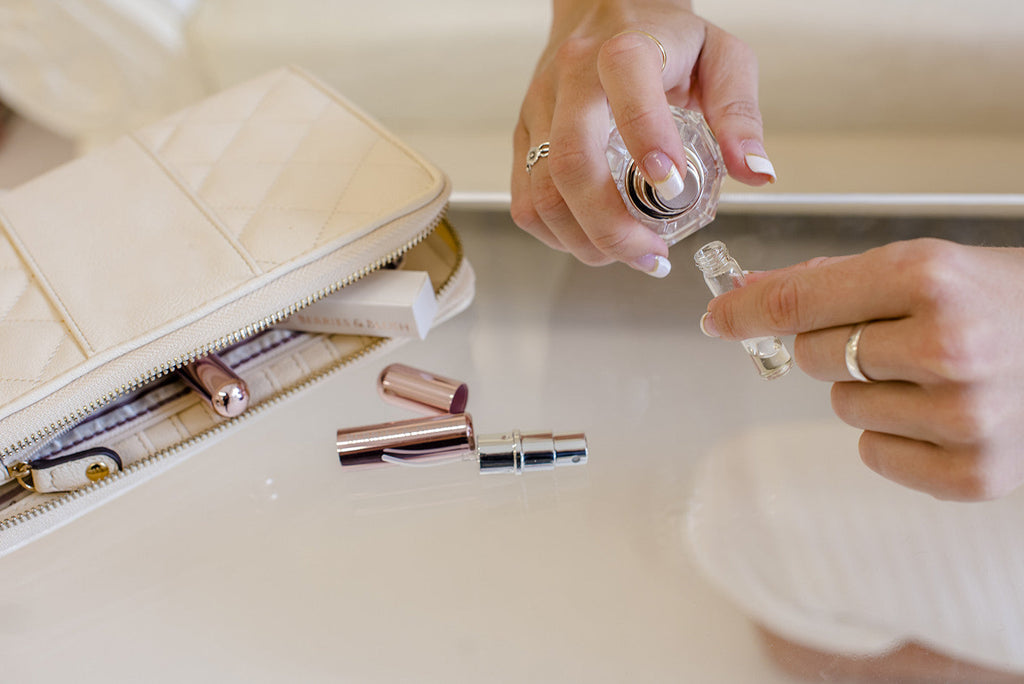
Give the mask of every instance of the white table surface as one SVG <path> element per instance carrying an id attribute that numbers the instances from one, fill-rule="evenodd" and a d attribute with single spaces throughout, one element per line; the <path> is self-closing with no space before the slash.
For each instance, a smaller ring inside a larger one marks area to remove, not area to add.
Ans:
<path id="1" fill-rule="evenodd" d="M 715 449 L 759 428 L 815 423 L 838 426 L 829 409 L 828 388 L 796 371 L 776 382 L 761 382 L 739 345 L 704 339 L 696 325 L 709 296 L 689 257 L 706 239 L 724 239 L 745 268 L 766 268 L 893 239 L 905 225 L 831 221 L 819 231 L 794 229 L 785 219 L 728 217 L 672 248 L 675 271 L 661 282 L 619 266 L 590 269 L 516 231 L 503 212 L 452 212 L 477 274 L 477 300 L 464 314 L 386 357 L 341 373 L 251 422 L 174 469 L 0 561 L 0 636 L 6 656 L 0 680 L 14 682 L 626 682 L 788 683 L 792 681 L 773 667 L 759 645 L 750 619 L 699 572 L 687 550 L 686 519 L 698 467 Z M 374 376 L 393 360 L 466 380 L 478 432 L 523 428 L 587 433 L 590 464 L 524 476 L 480 476 L 470 462 L 432 469 L 342 471 L 333 450 L 334 429 L 408 416 L 376 398 Z M 17 142 L 0 159 L 40 156 Z M 829 457 L 857 461 L 856 453 L 839 449 Z"/>
<path id="2" fill-rule="evenodd" d="M 709 295 L 688 260 L 693 244 L 676 247 L 677 271 L 663 282 L 620 268 L 590 269 L 531 240 L 497 214 L 455 214 L 479 278 L 476 302 L 463 315 L 384 359 L 343 373 L 263 416 L 171 471 L 0 561 L 5 681 L 432 681 L 636 681 L 787 682 L 764 662 L 747 620 L 698 577 L 686 554 L 682 525 L 693 468 L 714 443 L 753 423 L 790 417 L 827 416 L 827 388 L 797 373 L 774 383 L 762 382 L 739 346 L 704 339 L 696 323 Z M 591 453 L 588 466 L 523 476 L 480 476 L 470 463 L 429 470 L 341 471 L 332 448 L 334 429 L 405 416 L 377 399 L 373 378 L 386 361 L 400 361 L 466 380 L 478 431 L 495 432 L 515 428 L 587 432 Z"/>

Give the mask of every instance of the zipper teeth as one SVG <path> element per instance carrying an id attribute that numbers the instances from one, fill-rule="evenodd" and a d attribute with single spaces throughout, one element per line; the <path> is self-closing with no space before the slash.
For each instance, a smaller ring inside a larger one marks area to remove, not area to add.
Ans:
<path id="1" fill-rule="evenodd" d="M 424 240 L 445 219 L 447 204 L 433 220 L 408 242 L 352 274 L 285 308 L 258 321 L 196 349 L 186 355 L 178 357 L 135 379 L 42 429 L 4 448 L 0 455 L 0 465 L 8 468 L 8 459 L 15 453 L 56 435 L 113 401 L 148 383 L 165 376 L 202 357 L 254 335 L 315 302 L 363 278 L 398 258 Z"/>
<path id="2" fill-rule="evenodd" d="M 58 497 L 50 499 L 20 513 L 0 520 L 0 531 L 6 531 L 18 525 L 56 510 L 73 501 L 99 490 L 135 473 L 152 466 L 176 454 L 212 437 L 246 419 L 259 414 L 282 401 L 350 365 L 367 355 L 393 342 L 392 338 L 377 338 L 358 351 L 343 357 L 329 366 L 299 383 L 265 400 L 236 417 L 212 427 L 207 430 L 184 441 L 150 455 L 101 480 L 94 482 L 83 488 L 64 493 Z M 448 232 L 455 245 L 456 262 L 444 282 L 437 289 L 436 294 L 439 298 L 447 292 L 455 275 L 462 265 L 464 258 L 461 241 L 453 230 Z M 423 240 L 430 231 L 426 232 L 392 258 L 395 258 Z M 432 228 L 442 221 L 442 216 Z"/>
<path id="3" fill-rule="evenodd" d="M 65 493 L 56 498 L 49 500 L 9 518 L 0 520 L 0 531 L 7 530 L 17 525 L 58 509 L 71 502 L 163 461 L 172 456 L 220 433 L 245 418 L 257 415 L 329 375 L 355 362 L 367 354 L 385 345 L 389 340 L 385 338 L 380 338 L 357 352 L 343 358 L 328 368 L 312 376 L 303 382 L 265 400 L 242 415 L 218 424 L 199 434 L 138 461 L 103 479 L 92 483 L 85 487 Z"/>

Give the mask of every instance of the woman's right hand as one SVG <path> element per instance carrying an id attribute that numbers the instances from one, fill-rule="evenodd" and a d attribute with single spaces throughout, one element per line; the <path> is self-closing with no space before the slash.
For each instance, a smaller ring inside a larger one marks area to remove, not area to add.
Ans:
<path id="1" fill-rule="evenodd" d="M 688 0 L 555 0 L 551 36 L 525 96 L 514 138 L 514 162 L 512 176 L 512 217 L 518 225 L 548 245 L 571 253 L 586 264 L 597 265 L 620 261 L 652 275 L 665 276 L 670 268 L 666 243 L 634 220 L 627 211 L 611 177 L 605 155 L 610 127 L 609 106 L 631 155 L 640 162 L 642 172 L 664 197 L 680 193 L 686 158 L 667 105 L 701 110 L 719 141 L 730 176 L 755 186 L 775 180 L 775 173 L 765 151 L 757 94 L 757 62 L 751 50 L 741 41 L 693 14 Z M 529 149 L 549 142 L 549 156 L 539 159 L 528 173 L 525 163 Z"/>

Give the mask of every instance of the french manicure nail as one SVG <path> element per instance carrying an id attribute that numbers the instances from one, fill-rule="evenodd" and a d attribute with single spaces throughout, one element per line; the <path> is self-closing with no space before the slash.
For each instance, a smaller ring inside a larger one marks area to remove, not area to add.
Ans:
<path id="1" fill-rule="evenodd" d="M 644 172 L 651 181 L 662 200 L 671 201 L 683 193 L 685 185 L 683 178 L 677 168 L 668 156 L 659 151 L 654 151 L 647 154 L 644 158 L 642 164 Z"/>
<path id="2" fill-rule="evenodd" d="M 656 278 L 664 278 L 671 272 L 671 263 L 667 258 L 659 255 L 649 254 L 635 260 L 629 265 L 637 270 L 644 272 Z"/>
<path id="3" fill-rule="evenodd" d="M 755 173 L 769 176 L 769 182 L 773 183 L 777 180 L 777 176 L 773 164 L 767 157 L 751 153 L 745 154 L 745 161 L 749 170 Z"/>
<path id="4" fill-rule="evenodd" d="M 718 338 L 720 335 L 714 324 L 714 320 L 709 312 L 705 312 L 700 319 L 700 328 L 703 334 L 712 338 Z"/>

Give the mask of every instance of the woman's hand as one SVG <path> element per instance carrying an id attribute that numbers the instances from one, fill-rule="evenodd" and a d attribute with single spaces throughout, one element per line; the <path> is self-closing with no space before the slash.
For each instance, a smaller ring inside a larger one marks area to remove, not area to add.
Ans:
<path id="1" fill-rule="evenodd" d="M 664 197 L 680 194 L 686 157 L 667 106 L 671 104 L 702 111 L 720 143 L 730 175 L 753 186 L 774 180 L 774 170 L 764 150 L 761 119 L 757 99 L 757 63 L 747 45 L 691 13 L 688 0 L 555 0 L 551 35 L 525 97 L 514 136 L 514 166 L 512 176 L 512 216 L 519 226 L 553 248 L 570 252 L 586 264 L 598 265 L 620 260 L 639 270 L 663 277 L 669 271 L 666 244 L 631 218 L 616 189 L 604 154 L 610 128 L 609 105 L 626 145 L 647 178 Z M 549 156 L 539 159 L 528 174 L 525 164 L 528 150 L 548 141 Z"/>
<path id="2" fill-rule="evenodd" d="M 1024 249 L 968 247 L 931 238 L 890 244 L 855 256 L 817 259 L 791 268 L 755 274 L 746 286 L 712 299 L 701 325 L 706 333 L 731 340 L 763 335 L 796 334 L 795 362 L 812 377 L 832 382 L 832 409 L 845 422 L 864 431 L 860 440 L 860 456 L 871 469 L 894 481 L 948 500 L 984 500 L 1003 496 L 1024 482 Z M 869 321 L 860 336 L 857 359 L 864 375 L 875 382 L 852 382 L 844 352 L 854 325 Z"/>

